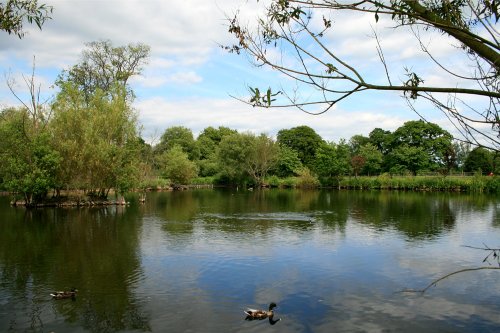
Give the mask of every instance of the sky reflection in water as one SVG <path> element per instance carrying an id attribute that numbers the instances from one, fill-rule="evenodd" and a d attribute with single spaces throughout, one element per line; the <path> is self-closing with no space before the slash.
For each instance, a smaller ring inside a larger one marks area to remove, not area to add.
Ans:
<path id="1" fill-rule="evenodd" d="M 0 237 L 0 331 L 148 331 L 161 332 L 370 332 L 395 331 L 416 332 L 495 332 L 500 326 L 499 271 L 482 271 L 457 275 L 440 283 L 423 295 L 398 292 L 406 288 L 423 288 L 434 279 L 457 269 L 480 266 L 485 253 L 465 248 L 461 245 L 498 247 L 500 202 L 496 198 L 443 194 L 313 191 L 269 191 L 239 192 L 202 190 L 170 193 L 151 193 L 144 205 L 139 205 L 132 195 L 130 207 L 98 209 L 50 209 L 29 212 L 8 207 L 6 199 L 0 203 L 0 219 L 4 232 Z M 272 327 L 268 321 L 245 321 L 243 310 L 247 307 L 266 308 L 271 301 L 277 302 L 276 317 L 283 319 Z M 81 290 L 75 302 L 55 302 L 46 297 L 51 290 L 74 286 Z"/>

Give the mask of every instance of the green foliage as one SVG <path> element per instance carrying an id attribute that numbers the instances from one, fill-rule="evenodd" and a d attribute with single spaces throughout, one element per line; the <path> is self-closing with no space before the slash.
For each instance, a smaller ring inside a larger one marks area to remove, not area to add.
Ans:
<path id="1" fill-rule="evenodd" d="M 278 155 L 277 162 L 272 172 L 280 177 L 288 177 L 297 175 L 299 170 L 303 167 L 301 162 L 296 151 L 284 145 L 280 145 Z"/>
<path id="2" fill-rule="evenodd" d="M 362 169 L 362 174 L 372 175 L 377 174 L 380 172 L 383 159 L 383 155 L 372 143 L 368 143 L 360 147 L 359 152 L 360 156 L 364 157 L 365 162 Z"/>
<path id="3" fill-rule="evenodd" d="M 348 145 L 349 145 L 351 155 L 358 155 L 361 147 L 369 143 L 370 143 L 370 138 L 360 135 L 354 135 L 349 141 Z"/>
<path id="4" fill-rule="evenodd" d="M 237 131 L 221 126 L 217 128 L 207 127 L 202 131 L 196 140 L 196 146 L 198 147 L 200 154 L 199 158 L 196 162 L 199 168 L 199 174 L 204 177 L 215 176 L 219 171 L 219 163 L 217 159 L 217 151 L 219 144 L 224 137 L 233 134 L 237 134 Z"/>
<path id="5" fill-rule="evenodd" d="M 316 152 L 314 170 L 318 176 L 320 181 L 323 186 L 330 186 L 337 185 L 340 179 L 350 172 L 350 166 L 349 149 L 348 145 L 342 142 L 337 145 L 335 144 L 324 144 L 319 147 Z"/>
<path id="6" fill-rule="evenodd" d="M 171 149 L 175 146 L 179 146 L 188 156 L 191 161 L 199 160 L 200 155 L 200 151 L 196 141 L 191 130 L 185 127 L 181 126 L 173 126 L 165 130 L 161 138 L 159 144 L 155 148 L 155 153 L 160 154 Z"/>
<path id="7" fill-rule="evenodd" d="M 185 153 L 182 147 L 178 145 L 175 145 L 167 151 L 160 155 L 159 159 L 159 163 L 162 176 L 169 179 L 173 185 L 185 185 L 190 183 L 191 179 L 197 176 L 197 169 L 196 164 L 189 159 L 187 153 Z"/>
<path id="8" fill-rule="evenodd" d="M 300 160 L 304 166 L 311 168 L 313 167 L 316 151 L 325 141 L 311 128 L 307 126 L 299 126 L 294 128 L 285 130 L 280 130 L 277 135 L 277 142 L 282 146 L 286 146 L 296 151 Z"/>
<path id="9" fill-rule="evenodd" d="M 0 137 L 2 137 L 0 145 L 0 151 L 3 155 L 0 164 L 0 175 L 6 189 L 10 191 L 18 193 L 22 195 L 27 205 L 36 204 L 42 200 L 50 189 L 53 188 L 56 182 L 56 171 L 61 160 L 59 153 L 51 147 L 49 134 L 45 130 L 33 128 L 33 123 L 25 121 L 28 116 L 25 109 L 9 109 L 2 111 L 0 119 Z"/>
<path id="10" fill-rule="evenodd" d="M 477 175 L 473 177 L 455 176 L 449 176 L 445 177 L 441 176 L 393 177 L 388 177 L 383 175 L 376 177 L 366 177 L 362 176 L 357 178 L 351 177 L 342 179 L 339 184 L 340 188 L 351 189 L 378 190 L 400 190 L 423 191 L 446 191 L 453 192 L 488 193 L 495 194 L 500 193 L 500 177 L 490 177 Z"/>
<path id="11" fill-rule="evenodd" d="M 270 107 L 272 102 L 276 101 L 275 97 L 282 93 L 279 91 L 273 94 L 271 88 L 268 88 L 265 94 L 261 94 L 259 88 L 255 88 L 249 87 L 249 89 L 251 93 L 251 97 L 249 103 L 253 105 L 253 106 L 266 107 Z"/>
<path id="12" fill-rule="evenodd" d="M 8 0 L 8 1 L 0 3 L 0 29 L 10 34 L 16 34 L 20 39 L 24 37 L 26 33 L 23 26 L 25 21 L 31 24 L 35 23 L 40 30 L 47 19 L 51 19 L 51 15 L 53 11 L 53 7 L 45 4 L 39 4 L 37 0 Z"/>
<path id="13" fill-rule="evenodd" d="M 465 160 L 464 165 L 464 171 L 469 172 L 473 172 L 480 171 L 488 174 L 494 171 L 494 164 L 493 166 L 494 157 L 493 153 L 484 148 L 479 147 L 474 149 L 470 152 Z"/>
<path id="14" fill-rule="evenodd" d="M 297 179 L 294 185 L 298 188 L 315 188 L 319 187 L 320 183 L 320 182 L 317 177 L 313 175 L 309 169 L 305 167 L 300 170 L 299 170 Z"/>
<path id="15" fill-rule="evenodd" d="M 388 153 L 390 149 L 392 143 L 393 137 L 391 132 L 378 128 L 373 129 L 369 134 L 370 143 L 373 145 L 384 155 Z"/>
<path id="16" fill-rule="evenodd" d="M 270 138 L 263 134 L 256 136 L 250 133 L 245 133 L 241 134 L 235 134 L 224 137 L 220 143 L 218 153 L 218 158 L 220 165 L 221 175 L 231 182 L 241 184 L 249 182 L 253 183 L 259 186 L 263 184 L 264 180 L 269 172 L 275 165 L 277 161 L 279 150 L 279 146 Z"/>
<path id="17" fill-rule="evenodd" d="M 409 146 L 405 144 L 400 146 L 399 146 L 391 151 L 388 156 L 389 163 L 391 167 L 391 172 L 397 174 L 402 174 L 405 170 L 409 171 L 415 176 L 419 170 L 427 168 L 429 165 L 429 159 L 428 155 L 424 150 L 424 148 L 417 146 Z"/>
<path id="18" fill-rule="evenodd" d="M 237 134 L 237 131 L 220 125 L 217 129 L 212 127 L 208 127 L 203 130 L 200 134 L 197 139 L 197 143 L 200 150 L 200 159 L 210 159 L 216 152 L 216 150 L 223 137 L 233 134 Z"/>
<path id="19" fill-rule="evenodd" d="M 411 121 L 407 122 L 393 133 L 392 144 L 392 148 L 396 150 L 393 154 L 394 155 L 396 164 L 406 166 L 407 169 L 414 173 L 423 168 L 429 168 L 432 170 L 437 170 L 447 167 L 453 154 L 452 143 L 452 136 L 446 131 L 440 128 L 438 125 L 420 120 L 418 121 Z M 411 150 L 418 154 L 418 163 L 414 157 L 412 161 L 405 162 L 402 160 L 404 154 L 410 159 Z M 393 164 L 390 167 L 398 166 Z"/>
<path id="20" fill-rule="evenodd" d="M 139 165 L 142 146 L 137 136 L 137 116 L 129 104 L 125 88 L 120 85 L 113 86 L 112 90 L 105 93 L 98 89 L 87 101 L 82 91 L 73 83 L 64 84 L 53 105 L 53 119 L 50 127 L 53 134 L 53 145 L 63 158 L 58 174 L 59 186 L 64 186 L 72 188 L 84 188 L 92 192 L 96 191 L 100 196 L 106 196 L 109 189 L 114 188 L 120 191 L 126 191 L 139 182 Z"/>

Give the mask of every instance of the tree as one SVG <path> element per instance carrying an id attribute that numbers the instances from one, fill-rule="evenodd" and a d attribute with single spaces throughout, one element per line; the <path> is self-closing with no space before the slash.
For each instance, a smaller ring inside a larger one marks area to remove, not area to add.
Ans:
<path id="1" fill-rule="evenodd" d="M 256 136 L 251 133 L 238 133 L 229 136 L 225 136 L 220 143 L 218 151 L 218 158 L 222 175 L 226 177 L 230 182 L 243 184 L 249 181 L 253 182 L 255 185 L 260 186 L 264 183 L 264 180 L 270 170 L 275 166 L 278 157 L 279 147 L 272 139 L 263 134 Z"/>
<path id="2" fill-rule="evenodd" d="M 39 4 L 37 0 L 8 0 L 4 3 L 0 3 L 0 29 L 10 34 L 16 34 L 21 39 L 26 35 L 26 31 L 24 29 L 24 24 L 26 20 L 29 24 L 35 23 L 40 30 L 47 19 L 51 19 L 51 15 L 53 11 L 53 7 L 45 4 Z"/>
<path id="3" fill-rule="evenodd" d="M 319 177 L 320 181 L 323 185 L 333 185 L 335 182 L 337 186 L 344 175 L 349 173 L 350 169 L 349 148 L 345 142 L 340 142 L 339 144 L 329 143 L 324 143 L 317 149 L 315 157 L 314 171 L 316 172 Z"/>
<path id="4" fill-rule="evenodd" d="M 104 92 L 99 89 L 95 91 L 88 101 L 77 85 L 67 82 L 57 96 L 52 106 L 53 118 L 50 125 L 53 138 L 53 144 L 62 156 L 62 160 L 59 171 L 59 185 L 71 188 L 83 188 L 98 196 L 106 197 L 111 187 L 123 193 L 138 183 L 139 176 L 139 163 L 141 145 L 137 133 L 137 116 L 126 97 L 127 93 L 124 87 L 120 85 L 113 86 L 110 91 Z"/>
<path id="5" fill-rule="evenodd" d="M 356 178 L 360 172 L 363 168 L 366 163 L 366 159 L 363 156 L 359 155 L 355 155 L 351 158 L 350 163 L 354 174 Z"/>
<path id="6" fill-rule="evenodd" d="M 348 145 L 349 144 L 350 151 L 352 155 L 357 155 L 359 152 L 360 147 L 370 142 L 370 138 L 366 137 L 362 135 L 355 135 L 350 138 Z"/>
<path id="7" fill-rule="evenodd" d="M 429 166 L 429 156 L 427 152 L 421 147 L 417 146 L 411 146 L 404 144 L 397 147 L 390 152 L 387 157 L 389 163 L 390 173 L 402 173 L 405 171 L 410 171 L 414 175 L 416 175 L 418 171 L 427 169 Z"/>
<path id="8" fill-rule="evenodd" d="M 279 155 L 279 145 L 271 138 L 264 134 L 261 134 L 255 138 L 254 143 L 251 149 L 249 158 L 247 159 L 246 168 L 249 174 L 255 182 L 257 186 L 262 186 L 269 172 L 277 163 Z"/>
<path id="9" fill-rule="evenodd" d="M 195 141 L 200 151 L 200 158 L 197 162 L 199 169 L 200 176 L 215 176 L 219 170 L 217 158 L 217 149 L 222 139 L 226 136 L 236 134 L 238 131 L 220 125 L 218 128 L 208 127 L 203 130 Z"/>
<path id="10" fill-rule="evenodd" d="M 485 148 L 479 147 L 472 150 L 467 157 L 464 164 L 464 171 L 469 172 L 473 172 L 480 171 L 484 173 L 488 174 L 493 171 L 493 154 Z"/>
<path id="11" fill-rule="evenodd" d="M 156 153 L 160 154 L 171 149 L 176 145 L 180 146 L 184 152 L 188 154 L 190 160 L 194 161 L 198 159 L 200 154 L 198 145 L 194 138 L 193 134 L 191 130 L 185 127 L 181 126 L 172 126 L 174 127 L 167 128 L 161 137 L 160 141 L 155 148 Z"/>
<path id="12" fill-rule="evenodd" d="M 209 126 L 203 130 L 197 138 L 198 145 L 200 150 L 200 158 L 205 159 L 209 157 L 214 154 L 218 145 L 224 137 L 229 135 L 236 134 L 238 131 L 220 125 L 217 129 L 213 127 Z"/>
<path id="13" fill-rule="evenodd" d="M 465 161 L 471 150 L 470 144 L 458 141 L 453 142 L 453 149 L 455 152 L 455 160 L 456 166 L 460 171 L 464 171 L 464 165 Z"/>
<path id="14" fill-rule="evenodd" d="M 177 185 L 188 184 L 197 175 L 197 171 L 196 164 L 188 158 L 188 156 L 181 146 L 176 144 L 171 148 L 167 151 L 163 152 L 160 156 L 160 171 L 162 175 L 170 180 L 172 184 Z"/>
<path id="15" fill-rule="evenodd" d="M 31 122 L 25 122 L 28 117 L 27 110 L 23 108 L 17 109 L 5 109 L 0 114 L 0 135 L 2 138 L 0 145 L 0 177 L 3 181 L 5 187 L 10 191 L 22 194 L 26 204 L 28 206 L 37 204 L 45 198 L 49 190 L 54 187 L 56 180 L 56 170 L 61 159 L 57 151 L 54 150 L 50 144 L 50 137 L 48 132 L 44 130 L 37 130 Z"/>
<path id="16" fill-rule="evenodd" d="M 307 113 L 320 114 L 329 110 L 338 102 L 367 91 L 389 91 L 398 92 L 406 98 L 411 108 L 416 108 L 415 99 L 423 99 L 430 102 L 453 122 L 463 139 L 477 145 L 485 145 L 496 150 L 500 150 L 500 126 L 498 106 L 500 96 L 499 87 L 500 49 L 496 24 L 499 18 L 498 1 L 484 0 L 473 1 L 399 0 L 332 1 L 328 0 L 272 0 L 265 10 L 264 16 L 256 20 L 257 24 L 245 26 L 238 14 L 229 19 L 229 32 L 235 36 L 237 41 L 234 45 L 224 46 L 228 51 L 237 53 L 246 52 L 258 66 L 267 66 L 294 80 L 298 86 L 290 93 L 282 87 L 278 90 L 270 88 L 264 94 L 254 87 L 250 89 L 251 97 L 249 103 L 255 106 L 268 107 L 272 106 L 297 107 Z M 332 42 L 335 22 L 330 16 L 344 12 L 348 14 L 368 14 L 377 23 L 395 26 L 409 35 L 429 61 L 418 67 L 427 67 L 427 72 L 448 78 L 445 84 L 426 85 L 427 78 L 411 70 L 414 64 L 404 65 L 404 70 L 392 68 L 391 63 L 385 58 L 379 34 L 373 29 L 374 50 L 379 57 L 379 75 L 371 76 L 366 71 L 366 67 L 355 62 L 354 54 L 344 55 L 341 46 Z M 426 39 L 434 34 L 445 34 L 452 44 L 458 43 L 461 47 L 455 51 L 467 64 L 466 69 L 449 68 L 445 60 L 440 60 L 428 47 Z M 288 57 L 275 57 L 276 53 L 286 53 Z M 289 62 L 292 53 L 296 58 Z"/>
<path id="17" fill-rule="evenodd" d="M 449 168 L 452 163 L 450 160 L 454 161 L 453 157 L 452 136 L 446 131 L 440 128 L 438 125 L 419 120 L 420 121 L 409 121 L 395 131 L 392 136 L 392 147 L 396 148 L 405 145 L 409 147 L 417 147 L 422 149 L 427 154 L 426 158 L 425 165 L 433 170 L 437 170 L 441 168 Z"/>
<path id="18" fill-rule="evenodd" d="M 296 151 L 284 145 L 280 145 L 276 164 L 273 170 L 273 173 L 280 177 L 285 177 L 296 176 L 303 167 L 301 162 Z"/>
<path id="19" fill-rule="evenodd" d="M 307 126 L 299 126 L 291 129 L 284 129 L 279 131 L 277 135 L 277 141 L 280 145 L 289 147 L 297 152 L 299 158 L 303 165 L 311 169 L 314 162 L 316 151 L 324 142 L 322 138 L 311 128 Z"/>
<path id="20" fill-rule="evenodd" d="M 383 159 L 383 155 L 375 146 L 370 143 L 360 146 L 359 152 L 360 156 L 364 157 L 365 162 L 362 169 L 362 173 L 369 175 L 374 175 L 380 172 Z"/>
<path id="21" fill-rule="evenodd" d="M 133 98 L 133 92 L 129 89 L 127 84 L 130 77 L 140 74 L 148 60 L 150 53 L 150 47 L 142 43 L 132 44 L 116 47 L 112 45 L 111 41 L 96 41 L 87 43 L 80 62 L 69 69 L 62 72 L 55 83 L 60 87 L 66 82 L 73 82 L 84 94 L 86 101 L 89 101 L 94 92 L 98 89 L 105 92 L 111 91 L 114 85 L 119 84 L 127 89 L 127 95 Z"/>
<path id="22" fill-rule="evenodd" d="M 376 128 L 370 132 L 369 135 L 370 143 L 376 147 L 381 153 L 385 155 L 389 152 L 391 144 L 393 139 L 392 134 L 390 131 L 384 130 L 380 128 Z"/>

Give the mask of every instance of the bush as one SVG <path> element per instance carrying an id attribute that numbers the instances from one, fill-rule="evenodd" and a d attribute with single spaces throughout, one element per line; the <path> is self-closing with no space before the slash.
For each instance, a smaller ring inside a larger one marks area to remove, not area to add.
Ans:
<path id="1" fill-rule="evenodd" d="M 297 179 L 296 187 L 301 188 L 314 188 L 319 187 L 320 183 L 317 177 L 313 175 L 309 169 L 307 168 L 303 168 L 303 169 L 299 171 L 299 175 Z"/>

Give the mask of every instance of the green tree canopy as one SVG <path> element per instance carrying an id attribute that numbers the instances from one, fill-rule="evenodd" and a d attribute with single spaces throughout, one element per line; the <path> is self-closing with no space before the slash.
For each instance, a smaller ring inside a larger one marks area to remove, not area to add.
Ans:
<path id="1" fill-rule="evenodd" d="M 355 155 L 359 154 L 359 149 L 364 145 L 370 142 L 370 138 L 366 137 L 362 135 L 353 135 L 349 140 L 349 146 L 351 154 L 351 155 Z"/>
<path id="2" fill-rule="evenodd" d="M 303 166 L 300 160 L 296 151 L 289 147 L 284 145 L 279 145 L 279 151 L 277 161 L 274 169 L 273 170 L 274 174 L 280 177 L 287 177 L 294 176 L 298 175 Z"/>
<path id="3" fill-rule="evenodd" d="M 398 148 L 402 146 L 415 147 L 421 148 L 427 155 L 425 163 L 426 167 L 436 170 L 443 167 L 446 167 L 452 154 L 452 136 L 446 131 L 442 129 L 436 124 L 431 123 L 420 120 L 418 121 L 411 121 L 407 122 L 393 133 L 392 147 Z"/>
<path id="4" fill-rule="evenodd" d="M 376 147 L 381 153 L 385 155 L 389 152 L 391 144 L 392 144 L 393 137 L 391 132 L 380 128 L 376 128 L 370 132 L 369 135 L 370 143 Z"/>
<path id="5" fill-rule="evenodd" d="M 350 172 L 350 161 L 349 146 L 344 142 L 340 142 L 339 144 L 329 143 L 324 143 L 318 147 L 315 157 L 314 171 L 316 172 L 319 177 L 320 181 L 323 185 L 336 185 L 340 179 Z"/>
<path id="6" fill-rule="evenodd" d="M 238 133 L 229 136 L 225 136 L 220 143 L 218 151 L 218 158 L 222 175 L 231 182 L 242 184 L 247 182 L 251 182 L 258 186 L 262 185 L 264 180 L 268 173 L 275 165 L 277 161 L 279 150 L 278 144 L 264 134 L 257 136 L 251 133 Z"/>
<path id="7" fill-rule="evenodd" d="M 464 171 L 469 172 L 475 172 L 479 170 L 482 172 L 487 174 L 493 171 L 494 168 L 493 163 L 493 153 L 484 148 L 479 147 L 472 150 L 468 155 L 465 161 L 464 166 Z"/>
<path id="8" fill-rule="evenodd" d="M 99 89 L 95 91 L 88 101 L 77 85 L 69 82 L 63 85 L 53 104 L 53 118 L 51 125 L 54 141 L 54 145 L 63 157 L 59 172 L 60 177 L 60 185 L 66 184 L 72 188 L 79 188 L 83 187 L 101 196 L 106 196 L 111 187 L 123 192 L 129 189 L 138 182 L 138 164 L 141 151 L 141 147 L 137 131 L 137 117 L 127 98 L 125 88 L 120 85 L 115 85 L 106 93 Z"/>
<path id="9" fill-rule="evenodd" d="M 166 129 L 162 135 L 159 143 L 155 147 L 156 154 L 160 154 L 171 149 L 172 148 L 177 145 L 181 147 L 188 155 L 190 160 L 197 160 L 200 155 L 200 150 L 191 130 L 183 126 L 174 126 Z"/>
<path id="10" fill-rule="evenodd" d="M 314 163 L 314 158 L 317 150 L 325 141 L 311 128 L 307 126 L 299 126 L 293 128 L 280 130 L 277 135 L 277 141 L 281 146 L 286 146 L 296 151 L 300 160 L 303 165 L 308 167 L 311 169 Z"/>
<path id="11" fill-rule="evenodd" d="M 369 175 L 374 175 L 378 174 L 381 170 L 383 158 L 382 154 L 372 143 L 368 143 L 360 147 L 359 151 L 359 155 L 363 157 L 365 161 L 362 169 L 362 173 Z"/>
<path id="12" fill-rule="evenodd" d="M 159 157 L 160 171 L 162 175 L 170 180 L 173 185 L 184 185 L 189 184 L 192 179 L 197 176 L 197 168 L 195 163 L 189 159 L 187 154 L 180 145 L 174 144 L 175 145 L 168 150 L 163 152 Z"/>
<path id="13" fill-rule="evenodd" d="M 417 146 L 410 146 L 406 144 L 398 146 L 389 153 L 387 157 L 388 161 L 388 165 L 391 173 L 399 174 L 408 171 L 415 175 L 421 170 L 425 170 L 429 168 L 429 156 L 423 147 Z"/>
<path id="14" fill-rule="evenodd" d="M 22 194 L 27 205 L 36 204 L 44 198 L 49 190 L 55 186 L 56 180 L 56 171 L 61 160 L 59 153 L 53 149 L 50 143 L 50 136 L 47 131 L 35 128 L 32 123 L 25 120 L 29 117 L 25 108 L 13 109 L 4 109 L 0 114 L 0 136 L 2 139 L 0 143 L 0 176 L 5 187 L 10 191 Z"/>
<path id="15" fill-rule="evenodd" d="M 220 126 L 216 128 L 210 126 L 206 128 L 201 132 L 197 138 L 198 145 L 200 150 L 200 159 L 208 159 L 216 152 L 216 148 L 224 137 L 230 135 L 238 133 L 236 130 L 228 128 L 229 127 Z"/>

